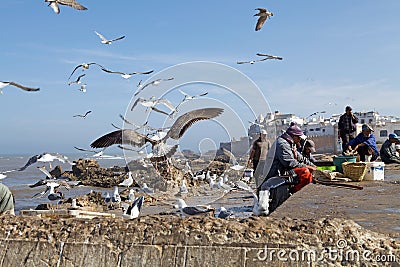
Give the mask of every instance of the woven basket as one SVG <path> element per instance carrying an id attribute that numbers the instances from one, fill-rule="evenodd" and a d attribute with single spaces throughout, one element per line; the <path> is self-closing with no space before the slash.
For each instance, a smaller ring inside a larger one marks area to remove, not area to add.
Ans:
<path id="1" fill-rule="evenodd" d="M 362 162 L 343 162 L 342 165 L 344 176 L 349 178 L 353 181 L 362 181 L 366 173 L 367 169 L 367 164 Z"/>

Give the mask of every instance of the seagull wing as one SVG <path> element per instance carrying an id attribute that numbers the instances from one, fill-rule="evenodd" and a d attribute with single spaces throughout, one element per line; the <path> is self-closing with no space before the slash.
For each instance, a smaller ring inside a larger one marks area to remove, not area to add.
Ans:
<path id="1" fill-rule="evenodd" d="M 79 64 L 81 65 L 77 65 L 72 72 L 69 77 L 68 80 L 70 79 L 77 69 L 83 66 L 83 64 Z"/>
<path id="2" fill-rule="evenodd" d="M 101 68 L 102 71 L 109 73 L 121 74 L 121 75 L 125 74 L 125 73 L 117 71 L 112 71 L 105 68 Z"/>
<path id="3" fill-rule="evenodd" d="M 151 71 L 141 72 L 136 72 L 128 73 L 128 75 L 143 74 L 150 74 L 154 72 L 154 70 L 149 70 Z"/>
<path id="4" fill-rule="evenodd" d="M 91 152 L 98 153 L 99 151 L 87 149 L 85 149 L 74 146 L 75 149 L 82 151 Z"/>
<path id="5" fill-rule="evenodd" d="M 159 113 L 165 114 L 165 115 L 169 116 L 170 114 L 155 107 L 151 106 L 150 109 Z"/>
<path id="6" fill-rule="evenodd" d="M 17 87 L 26 91 L 38 91 L 41 89 L 39 88 L 33 88 L 24 86 L 14 82 L 9 82 L 9 86 L 10 85 Z"/>
<path id="7" fill-rule="evenodd" d="M 52 179 L 54 178 L 50 173 L 45 167 L 46 166 L 40 166 L 42 167 L 37 167 L 40 171 L 44 173 L 48 178 Z"/>
<path id="8" fill-rule="evenodd" d="M 144 99 L 140 97 L 140 98 L 137 99 L 134 103 L 131 108 L 131 111 L 133 111 L 133 110 L 137 105 L 138 103 L 144 100 Z M 126 123 L 125 118 L 121 117 L 122 115 L 120 115 L 120 116 Z"/>
<path id="9" fill-rule="evenodd" d="M 267 9 L 263 8 L 257 8 L 254 10 L 259 10 L 259 13 L 257 15 L 261 13 L 266 13 L 267 11 Z"/>
<path id="10" fill-rule="evenodd" d="M 202 108 L 204 109 L 199 109 L 188 112 L 180 116 L 173 124 L 167 134 L 165 138 L 169 137 L 176 140 L 183 136 L 185 132 L 190 126 L 198 121 L 203 120 L 207 120 L 218 116 L 223 113 L 223 109 L 219 108 Z"/>
<path id="11" fill-rule="evenodd" d="M 60 10 L 57 2 L 50 2 L 49 5 L 57 15 L 58 14 L 60 13 Z"/>
<path id="12" fill-rule="evenodd" d="M 232 152 L 224 148 L 222 148 L 222 150 L 224 154 L 224 155 L 228 156 L 231 161 L 232 159 L 233 164 L 236 165 L 237 163 L 236 158 Z"/>
<path id="13" fill-rule="evenodd" d="M 89 113 L 93 112 L 91 110 L 87 111 L 84 115 L 85 118 Z"/>
<path id="14" fill-rule="evenodd" d="M 245 64 L 250 63 L 250 61 L 237 61 L 237 64 Z"/>
<path id="15" fill-rule="evenodd" d="M 160 104 L 162 104 L 169 108 L 171 111 L 175 111 L 177 109 L 174 106 L 169 100 L 165 99 L 159 99 L 157 102 Z"/>
<path id="16" fill-rule="evenodd" d="M 125 36 L 123 36 L 110 40 L 112 42 L 120 40 L 125 38 Z"/>
<path id="17" fill-rule="evenodd" d="M 83 6 L 74 0 L 58 0 L 57 2 L 62 5 L 70 6 L 71 7 L 78 10 L 87 10 L 87 8 Z"/>
<path id="18" fill-rule="evenodd" d="M 94 31 L 97 36 L 98 34 L 98 36 L 101 40 L 106 42 L 109 41 L 106 37 L 105 39 L 105 36 L 101 34 L 96 31 Z"/>
<path id="19" fill-rule="evenodd" d="M 139 133 L 133 130 L 129 129 L 124 129 L 122 130 L 117 130 L 107 134 L 99 138 L 93 142 L 90 146 L 94 148 L 99 148 L 108 147 L 115 144 L 126 144 L 134 146 L 142 146 L 147 142 L 154 143 L 154 141 L 149 138 L 145 135 Z"/>
<path id="20" fill-rule="evenodd" d="M 268 17 L 266 16 L 260 16 L 257 22 L 255 30 L 257 31 L 261 30 L 261 29 L 263 26 Z"/>
<path id="21" fill-rule="evenodd" d="M 29 166 L 37 162 L 37 160 L 42 156 L 38 154 L 39 155 L 36 155 L 32 156 L 24 166 L 19 169 L 18 170 L 18 171 L 22 171 L 26 169 Z"/>

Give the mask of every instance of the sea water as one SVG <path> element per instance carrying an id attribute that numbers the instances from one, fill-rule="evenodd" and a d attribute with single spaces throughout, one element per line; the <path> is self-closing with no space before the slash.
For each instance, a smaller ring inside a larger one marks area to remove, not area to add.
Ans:
<path id="1" fill-rule="evenodd" d="M 42 186 L 31 188 L 29 186 L 47 177 L 36 167 L 45 165 L 50 172 L 49 163 L 41 162 L 36 162 L 22 171 L 15 171 L 4 174 L 8 176 L 0 181 L 0 182 L 9 187 L 15 198 L 15 210 L 18 215 L 20 210 L 35 209 L 38 204 L 45 203 L 50 203 L 46 195 L 41 198 L 32 198 L 34 194 L 44 191 L 46 187 Z M 71 162 L 81 158 L 94 159 L 99 163 L 100 167 L 106 168 L 116 166 L 124 167 L 126 163 L 123 155 L 119 155 L 96 158 L 91 158 L 90 155 L 84 154 L 64 154 Z M 0 173 L 18 169 L 24 166 L 32 155 L 0 155 Z M 62 187 L 61 190 L 65 195 L 66 199 L 76 196 L 87 194 L 93 191 L 104 193 L 108 191 L 111 195 L 114 189 L 110 188 L 100 188 L 88 186 L 78 186 L 68 190 Z M 72 171 L 72 165 L 55 160 L 51 164 L 53 168 L 58 165 L 62 166 L 62 171 Z"/>

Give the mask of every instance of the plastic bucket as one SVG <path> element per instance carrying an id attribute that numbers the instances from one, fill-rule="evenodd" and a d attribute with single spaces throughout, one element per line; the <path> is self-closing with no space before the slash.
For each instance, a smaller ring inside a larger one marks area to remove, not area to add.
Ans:
<path id="1" fill-rule="evenodd" d="M 343 173 L 342 163 L 347 162 L 356 162 L 356 156 L 337 156 L 333 157 L 333 163 L 336 167 L 336 171 Z"/>
<path id="2" fill-rule="evenodd" d="M 365 175 L 364 180 L 368 180 L 372 181 L 377 180 L 384 180 L 384 170 L 385 164 L 382 162 L 367 162 L 367 171 Z"/>

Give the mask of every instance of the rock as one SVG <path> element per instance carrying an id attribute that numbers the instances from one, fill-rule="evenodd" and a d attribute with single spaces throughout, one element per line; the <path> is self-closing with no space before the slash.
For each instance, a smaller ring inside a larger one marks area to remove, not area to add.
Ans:
<path id="1" fill-rule="evenodd" d="M 54 169 L 50 171 L 50 173 L 53 177 L 57 178 L 61 177 L 62 173 L 62 166 L 58 165 L 54 168 Z"/>

